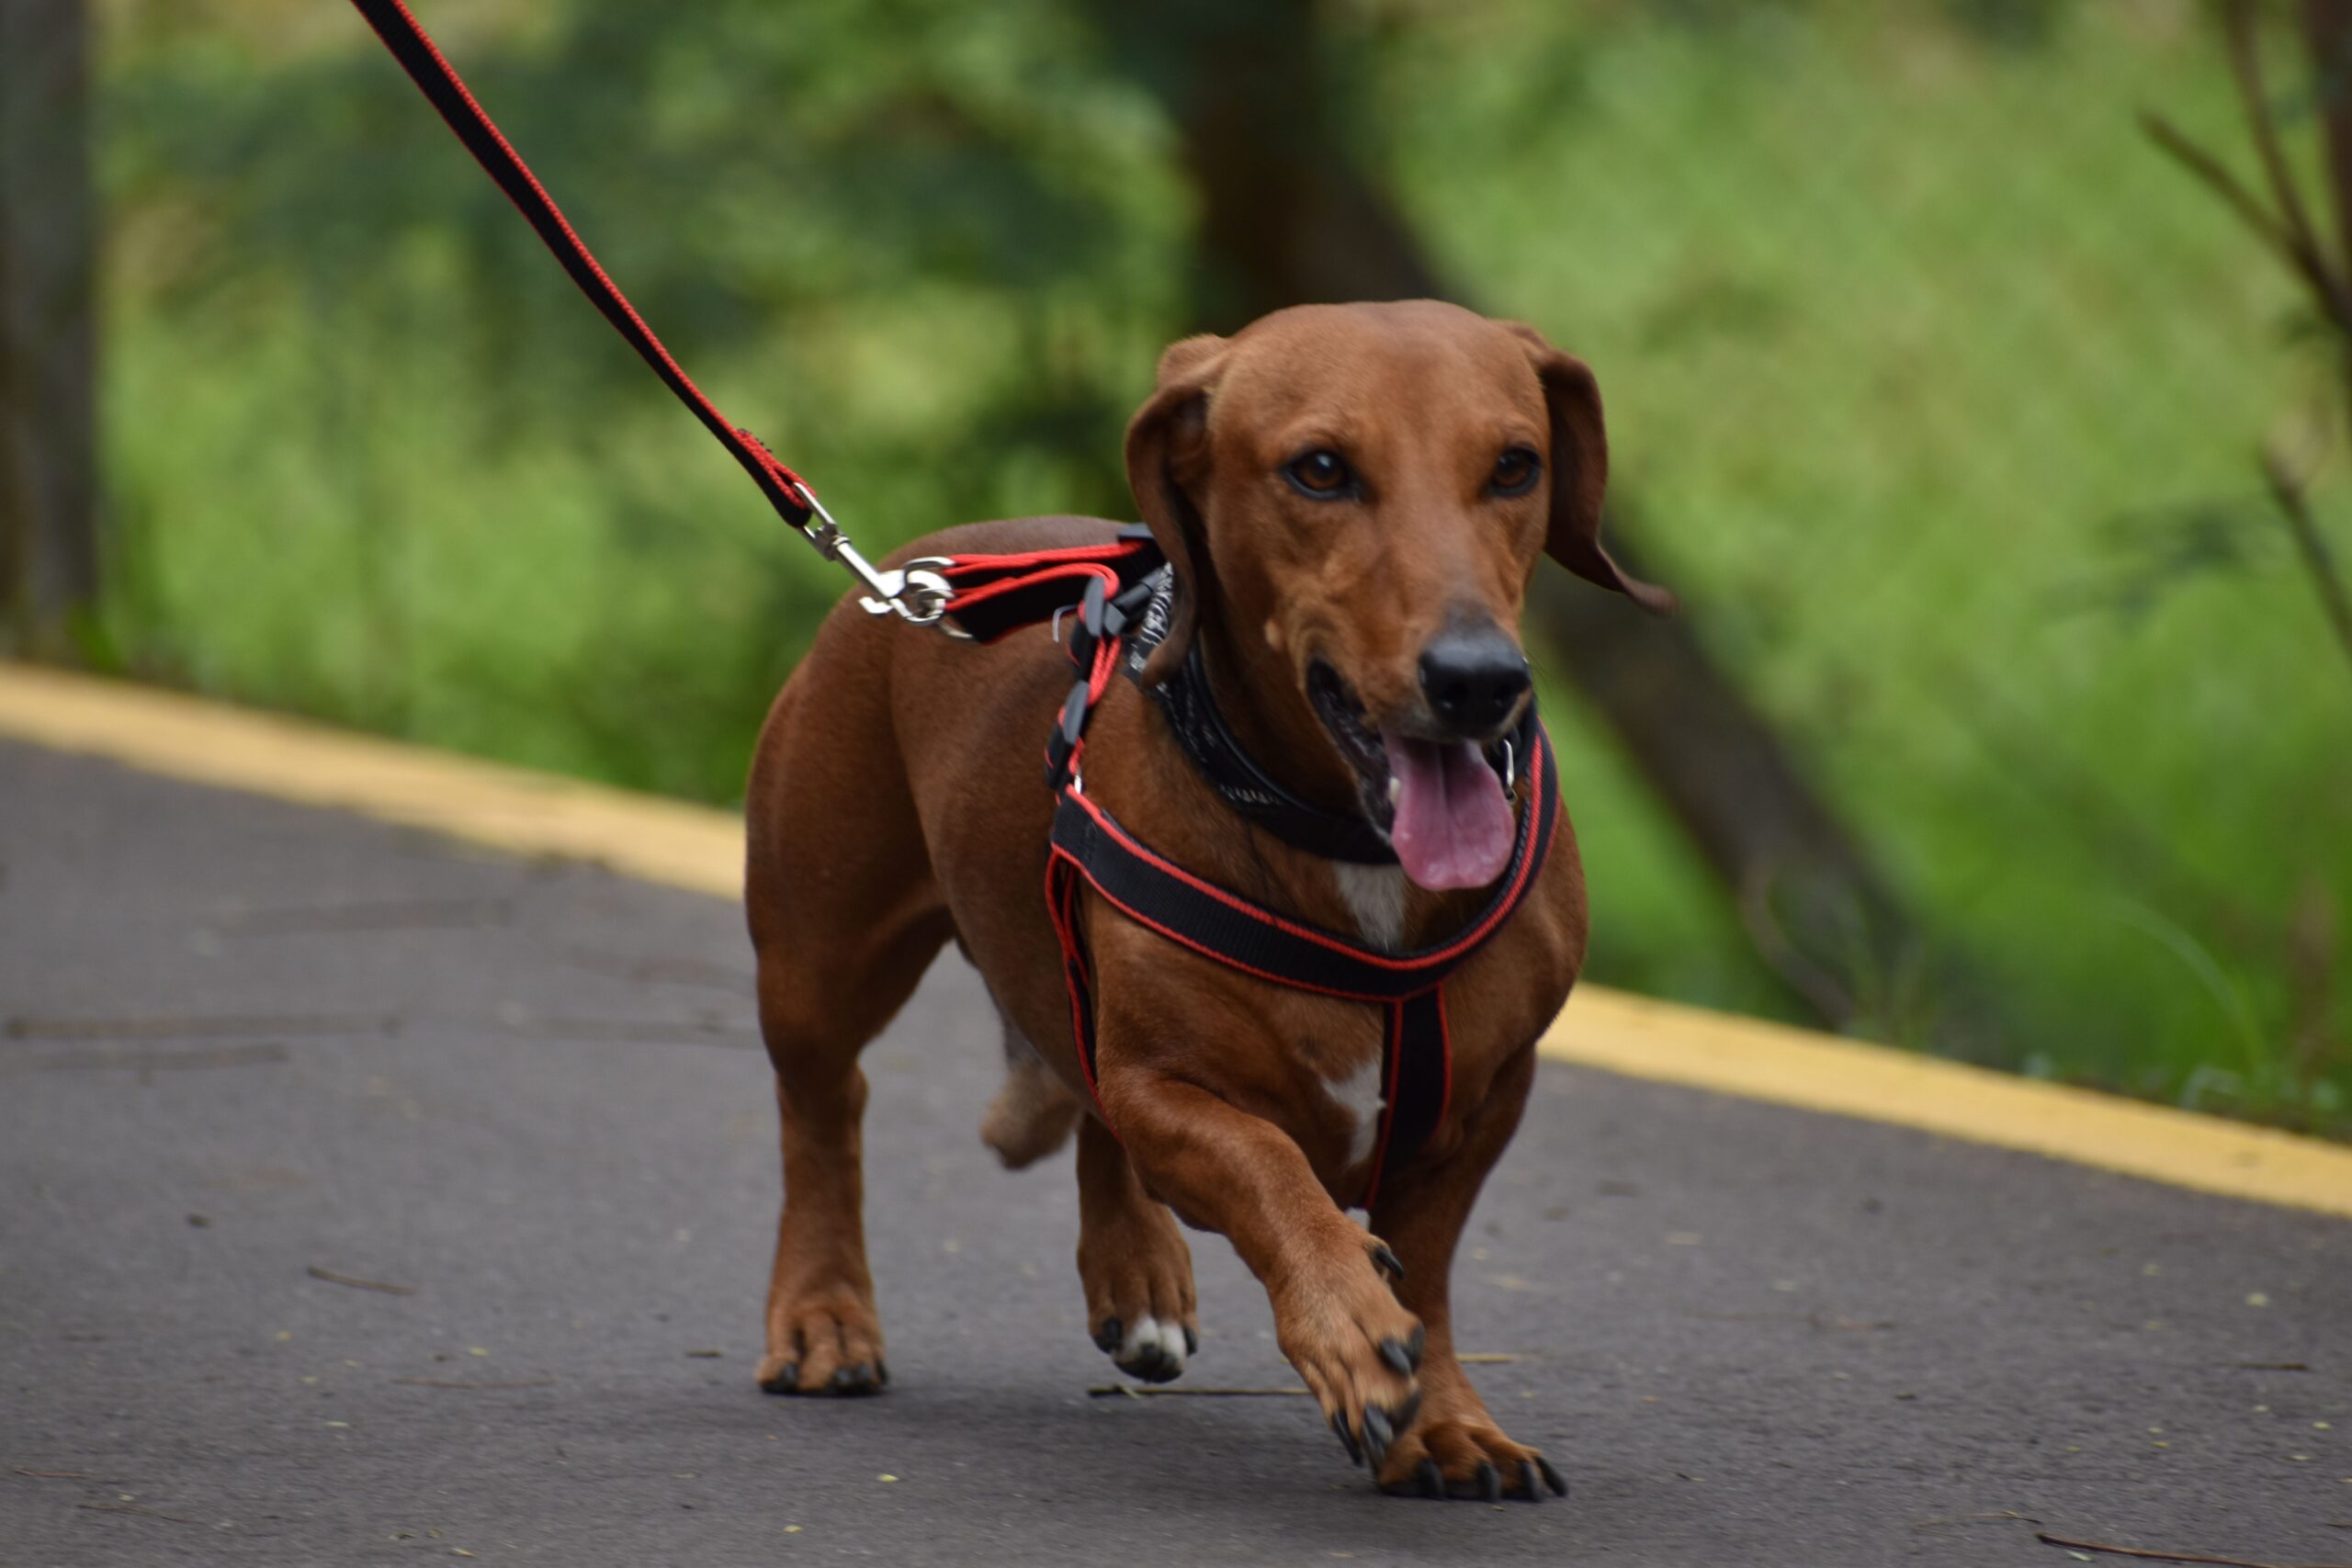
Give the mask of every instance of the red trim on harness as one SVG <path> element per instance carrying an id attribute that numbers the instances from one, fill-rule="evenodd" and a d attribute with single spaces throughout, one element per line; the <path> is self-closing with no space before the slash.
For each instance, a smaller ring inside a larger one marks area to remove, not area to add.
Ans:
<path id="1" fill-rule="evenodd" d="M 1071 1011 L 1072 1038 L 1090 1094 L 1104 1124 L 1117 1135 L 1101 1099 L 1089 1011 L 1091 985 L 1086 976 L 1087 963 L 1076 927 L 1072 880 L 1061 874 L 1056 856 L 1049 856 L 1045 881 L 1047 908 L 1063 955 L 1066 988 Z"/>
<path id="2" fill-rule="evenodd" d="M 1101 701 L 1117 667 L 1119 644 L 1112 638 L 1103 638 L 1097 643 L 1094 654 L 1093 666 L 1089 675 L 1089 704 Z M 1083 747 L 1083 735 L 1076 745 Z M 1073 766 L 1077 754 L 1073 750 Z"/>
<path id="3" fill-rule="evenodd" d="M 1105 565 L 1075 562 L 1024 575 L 1006 577 L 950 596 L 944 613 L 953 615 L 1001 595 L 1035 587 L 1042 583 L 1063 579 L 1082 580 L 1091 578 L 1103 581 L 1107 590 L 1115 588 L 1119 580 L 1116 572 Z M 981 557 L 965 558 L 993 563 L 1001 558 Z"/>
<path id="4" fill-rule="evenodd" d="M 1148 540 L 1124 539 L 1109 545 L 1091 545 L 1022 552 L 956 558 L 939 570 L 952 581 L 960 574 L 986 571 L 1013 570 L 1029 566 L 1043 566 L 1064 562 L 1105 562 L 1125 558 L 1144 549 L 1155 547 Z"/>

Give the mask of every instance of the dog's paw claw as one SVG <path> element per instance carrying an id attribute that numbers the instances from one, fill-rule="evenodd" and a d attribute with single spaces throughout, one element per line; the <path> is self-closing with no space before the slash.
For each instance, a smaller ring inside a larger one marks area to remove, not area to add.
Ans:
<path id="1" fill-rule="evenodd" d="M 1124 1323 L 1117 1315 L 1104 1318 L 1093 1336 L 1093 1341 L 1099 1349 L 1107 1354 L 1116 1353 L 1125 1340 Z"/>
<path id="2" fill-rule="evenodd" d="M 1506 1496 L 1541 1503 L 1548 1493 L 1566 1495 L 1566 1482 L 1538 1452 L 1512 1441 L 1479 1412 L 1466 1413 L 1457 1406 L 1444 1406 L 1408 1428 L 1401 1411 L 1387 1413 L 1396 1432 L 1375 1477 L 1383 1491 L 1398 1495 L 1437 1496 L 1497 1503 Z M 1438 1490 L 1430 1489 L 1434 1476 Z"/>
<path id="3" fill-rule="evenodd" d="M 862 1361 L 835 1371 L 825 1392 L 841 1396 L 857 1396 L 878 1393 L 888 1377 L 876 1363 Z"/>
<path id="4" fill-rule="evenodd" d="M 1379 1353 L 1383 1360 L 1399 1375 L 1408 1377 L 1419 1368 L 1427 1341 L 1425 1326 L 1417 1324 L 1407 1339 L 1385 1338 L 1379 1346 Z"/>
<path id="5" fill-rule="evenodd" d="M 1394 1251 L 1384 1242 L 1374 1239 L 1369 1249 L 1371 1258 L 1375 1267 L 1391 1283 L 1399 1282 L 1405 1278 L 1405 1269 Z"/>
<path id="6" fill-rule="evenodd" d="M 1384 1466 L 1387 1450 L 1394 1439 L 1395 1430 L 1389 1416 L 1375 1405 L 1365 1410 L 1362 1423 L 1362 1434 L 1365 1450 L 1375 1471 Z"/>
<path id="7" fill-rule="evenodd" d="M 1352 1463 L 1360 1468 L 1363 1465 L 1364 1458 L 1361 1446 L 1339 1415 L 1335 1414 L 1329 1417 L 1329 1424 L 1332 1430 L 1341 1442 Z"/>

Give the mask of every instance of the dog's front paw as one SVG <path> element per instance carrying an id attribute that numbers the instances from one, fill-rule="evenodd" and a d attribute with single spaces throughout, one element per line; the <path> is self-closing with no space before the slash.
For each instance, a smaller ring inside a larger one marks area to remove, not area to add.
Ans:
<path id="1" fill-rule="evenodd" d="M 1383 1472 L 1400 1437 L 1410 1427 L 1422 1400 L 1416 1378 L 1426 1339 L 1421 1323 L 1397 1302 L 1386 1280 L 1396 1269 L 1386 1247 L 1368 1239 L 1363 1250 L 1329 1276 L 1295 1278 L 1274 1295 L 1278 1343 L 1318 1402 L 1327 1421 L 1357 1463 L 1368 1457 L 1376 1475 Z"/>
<path id="2" fill-rule="evenodd" d="M 1124 1373 L 1148 1382 L 1164 1382 L 1182 1375 L 1189 1357 L 1198 1351 L 1197 1313 L 1189 1248 L 1168 1209 L 1155 1202 L 1132 1200 L 1085 1215 L 1077 1260 L 1087 1297 L 1089 1335 Z"/>
<path id="3" fill-rule="evenodd" d="M 1145 1382 L 1166 1382 L 1182 1374 L 1188 1356 L 1198 1351 L 1197 1332 L 1193 1326 L 1170 1317 L 1163 1320 L 1148 1314 L 1131 1323 L 1114 1314 L 1104 1318 L 1095 1328 L 1095 1344 L 1112 1358 L 1120 1371 Z"/>
<path id="4" fill-rule="evenodd" d="M 1547 1494 L 1567 1496 L 1568 1483 L 1540 1452 L 1511 1440 L 1488 1418 L 1431 1415 L 1399 1438 L 1374 1472 L 1381 1490 L 1393 1495 L 1498 1501 L 1507 1495 L 1541 1503 Z"/>

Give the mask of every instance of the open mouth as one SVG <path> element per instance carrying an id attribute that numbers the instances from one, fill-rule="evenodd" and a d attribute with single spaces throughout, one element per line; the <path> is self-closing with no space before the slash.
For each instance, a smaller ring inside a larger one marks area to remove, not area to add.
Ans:
<path id="1" fill-rule="evenodd" d="M 1310 665 L 1306 681 L 1310 702 L 1340 751 L 1355 773 L 1360 801 L 1364 815 L 1383 834 L 1392 833 L 1395 817 L 1394 781 L 1387 751 L 1380 735 L 1371 727 L 1353 691 L 1330 665 L 1318 659 Z"/>
<path id="2" fill-rule="evenodd" d="M 1310 703 L 1356 777 L 1360 803 L 1367 819 L 1387 836 L 1408 877 L 1424 888 L 1442 889 L 1484 886 L 1498 878 L 1509 862 L 1516 825 L 1500 781 L 1475 741 L 1425 739 L 1374 723 L 1346 681 L 1330 665 L 1318 660 L 1310 665 L 1306 682 Z"/>

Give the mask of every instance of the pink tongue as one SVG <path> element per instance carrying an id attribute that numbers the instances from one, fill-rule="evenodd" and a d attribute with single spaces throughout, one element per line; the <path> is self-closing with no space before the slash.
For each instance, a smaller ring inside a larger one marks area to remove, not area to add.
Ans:
<path id="1" fill-rule="evenodd" d="M 1408 739 L 1384 730 L 1382 738 L 1396 785 L 1391 842 L 1407 874 L 1417 885 L 1434 890 L 1484 886 L 1500 875 L 1510 859 L 1514 831 L 1513 818 L 1498 777 L 1475 745 L 1465 742 L 1444 744 Z"/>

